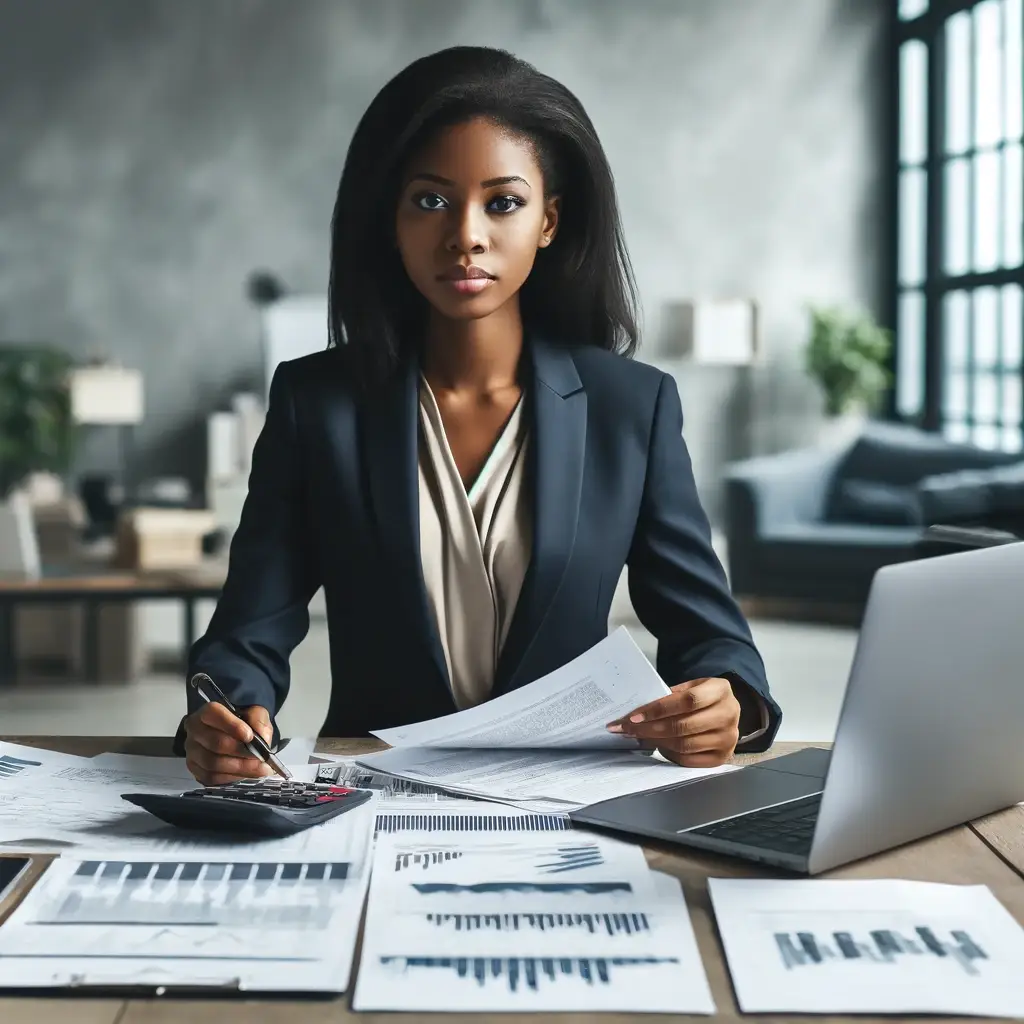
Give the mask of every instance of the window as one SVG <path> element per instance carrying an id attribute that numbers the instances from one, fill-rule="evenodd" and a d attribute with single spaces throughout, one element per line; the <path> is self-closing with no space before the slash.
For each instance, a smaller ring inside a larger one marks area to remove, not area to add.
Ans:
<path id="1" fill-rule="evenodd" d="M 900 418 L 988 448 L 1015 451 L 1024 448 L 1024 365 L 1022 361 L 1024 318 L 1024 31 L 1021 0 L 897 0 L 898 83 L 895 297 L 896 354 L 895 412 Z"/>

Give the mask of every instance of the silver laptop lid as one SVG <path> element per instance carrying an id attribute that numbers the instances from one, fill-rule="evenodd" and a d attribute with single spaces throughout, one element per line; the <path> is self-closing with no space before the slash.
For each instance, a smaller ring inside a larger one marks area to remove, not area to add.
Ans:
<path id="1" fill-rule="evenodd" d="M 809 861 L 809 870 L 815 873 L 947 828 L 1024 800 L 1024 542 L 897 564 L 880 570 L 874 577 L 845 696 Z"/>

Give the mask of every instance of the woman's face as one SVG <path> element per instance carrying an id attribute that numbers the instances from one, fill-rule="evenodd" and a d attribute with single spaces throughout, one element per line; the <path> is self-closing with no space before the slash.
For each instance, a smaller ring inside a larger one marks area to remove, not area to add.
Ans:
<path id="1" fill-rule="evenodd" d="M 396 217 L 396 237 L 403 264 L 413 284 L 437 312 L 453 320 L 477 320 L 488 316 L 516 297 L 532 268 L 538 249 L 551 244 L 557 225 L 558 199 L 545 199 L 542 175 L 531 142 L 485 120 L 477 119 L 446 129 L 411 161 L 402 185 Z"/>

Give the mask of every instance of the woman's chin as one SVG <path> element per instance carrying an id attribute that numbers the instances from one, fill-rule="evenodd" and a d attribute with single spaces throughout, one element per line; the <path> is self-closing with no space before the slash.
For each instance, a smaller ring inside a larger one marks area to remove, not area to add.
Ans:
<path id="1" fill-rule="evenodd" d="M 434 295 L 429 298 L 430 303 L 436 311 L 447 319 L 454 320 L 479 320 L 487 317 L 502 307 L 505 303 L 500 301 L 496 302 L 493 296 L 489 294 L 462 296 L 454 298 L 450 295 L 442 297 Z"/>

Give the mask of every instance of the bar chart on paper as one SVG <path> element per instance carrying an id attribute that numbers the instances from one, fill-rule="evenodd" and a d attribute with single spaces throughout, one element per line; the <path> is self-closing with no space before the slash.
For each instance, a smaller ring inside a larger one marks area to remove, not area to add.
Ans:
<path id="1" fill-rule="evenodd" d="M 475 855 L 494 853 L 502 856 L 506 866 L 513 865 L 517 867 L 525 866 L 539 874 L 564 874 L 602 866 L 605 862 L 601 847 L 596 843 L 581 843 L 538 848 L 527 846 L 518 849 L 513 847 L 477 848 L 473 851 Z M 450 863 L 465 856 L 461 849 L 445 849 L 399 850 L 395 856 L 395 871 L 402 871 L 412 866 L 423 869 Z"/>
<path id="2" fill-rule="evenodd" d="M 556 832 L 568 830 L 572 827 L 568 816 L 559 814 L 519 813 L 496 814 L 431 812 L 397 812 L 379 813 L 376 818 L 375 835 L 411 832 L 441 833 L 448 832 Z"/>
<path id="3" fill-rule="evenodd" d="M 886 879 L 711 879 L 707 884 L 739 1007 L 744 1013 L 923 1014 L 1017 1017 L 1024 1015 L 1024 988 L 1021 984 L 1021 965 L 1024 961 L 1024 929 L 987 886 Z"/>
<path id="4" fill-rule="evenodd" d="M 353 1003 L 355 1009 L 494 1011 L 608 1011 L 712 1013 L 715 1009 L 699 963 L 684 964 L 680 956 L 662 955 L 568 957 L 560 956 L 376 956 L 370 965 L 364 959 Z"/>
<path id="5" fill-rule="evenodd" d="M 55 926 L 147 925 L 153 927 L 283 928 L 294 930 L 321 930 L 328 927 L 350 876 L 349 863 L 272 863 L 101 861 L 81 861 L 63 887 L 37 908 L 34 923 Z"/>
<path id="6" fill-rule="evenodd" d="M 34 767 L 41 767 L 42 762 L 30 760 L 10 755 L 0 755 L 0 781 L 6 778 L 17 776 L 27 769 Z"/>
<path id="7" fill-rule="evenodd" d="M 614 972 L 631 973 L 631 969 L 656 967 L 679 962 L 677 957 L 548 958 L 389 957 L 381 957 L 381 963 L 395 973 L 443 976 L 450 981 L 458 981 L 485 988 L 489 986 L 502 987 L 513 993 L 523 988 L 536 991 L 544 984 L 567 985 L 582 983 L 588 986 L 609 986 Z"/>
<path id="8" fill-rule="evenodd" d="M 502 932 L 549 932 L 584 931 L 591 935 L 603 934 L 609 937 L 634 935 L 651 930 L 647 913 L 597 913 L 557 914 L 531 913 L 491 914 L 427 913 L 424 918 L 440 931 L 469 932 L 491 931 Z"/>
<path id="9" fill-rule="evenodd" d="M 950 929 L 948 939 L 943 939 L 930 927 L 920 925 L 915 927 L 911 937 L 889 929 L 870 930 L 860 937 L 849 931 L 836 931 L 823 939 L 811 931 L 774 933 L 774 937 L 783 966 L 788 970 L 843 961 L 861 964 L 891 964 L 903 957 L 936 957 L 958 965 L 966 974 L 978 974 L 977 962 L 988 959 L 987 955 L 966 930 Z"/>

